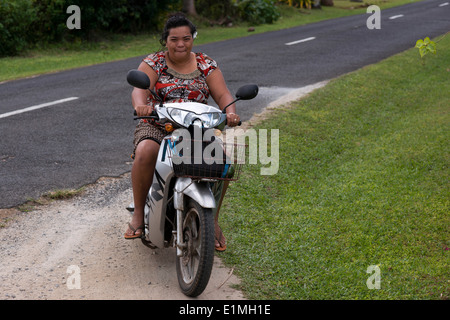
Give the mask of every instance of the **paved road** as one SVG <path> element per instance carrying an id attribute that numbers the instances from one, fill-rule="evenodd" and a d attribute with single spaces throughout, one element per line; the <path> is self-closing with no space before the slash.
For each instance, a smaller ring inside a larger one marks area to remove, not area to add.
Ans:
<path id="1" fill-rule="evenodd" d="M 128 70 L 137 67 L 142 57 L 131 59 L 0 84 L 0 209 L 15 206 L 31 198 L 36 198 L 48 190 L 64 188 L 76 188 L 95 181 L 102 176 L 116 176 L 130 170 L 130 156 L 134 124 L 130 102 L 131 89 L 124 80 Z M 205 52 L 218 61 L 231 91 L 248 82 L 256 82 L 260 87 L 260 95 L 255 100 L 239 103 L 238 108 L 243 120 L 248 120 L 254 113 L 258 113 L 269 103 L 290 90 L 335 77 L 373 63 L 412 47 L 419 38 L 438 36 L 450 30 L 450 6 L 446 0 L 429 0 L 381 11 L 381 30 L 369 30 L 366 26 L 367 14 L 331 20 L 285 30 L 254 35 L 248 37 L 198 46 L 193 50 Z M 63 102 L 59 100 L 74 97 L 69 101 Z"/>

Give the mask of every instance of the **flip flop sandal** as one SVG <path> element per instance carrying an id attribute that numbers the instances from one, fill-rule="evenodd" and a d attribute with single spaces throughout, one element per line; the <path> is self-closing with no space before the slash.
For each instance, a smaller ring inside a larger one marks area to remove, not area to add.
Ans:
<path id="1" fill-rule="evenodd" d="M 219 245 L 219 247 L 218 245 L 217 247 L 215 243 L 215 250 L 221 252 L 225 251 L 227 247 L 226 243 L 223 245 L 221 245 L 219 240 L 216 236 L 215 239 Z M 220 227 L 219 228 L 223 238 L 226 242 L 226 240 Z"/>
<path id="2" fill-rule="evenodd" d="M 225 240 L 225 244 L 223 245 L 221 245 L 219 239 L 216 237 L 214 237 L 219 245 L 220 246 L 216 246 L 215 242 L 214 244 L 214 249 L 215 247 L 216 251 L 223 252 L 227 249 L 227 245 L 226 243 L 227 239 L 225 239 L 225 237 L 222 232 L 222 236 Z"/>
<path id="3" fill-rule="evenodd" d="M 138 226 L 140 227 L 135 228 L 129 223 L 128 222 L 128 226 L 133 232 L 133 234 L 131 235 L 127 235 L 125 232 L 124 237 L 126 239 L 134 239 L 141 238 L 143 237 L 144 229 L 145 226 L 144 225 Z M 142 230 L 143 231 L 139 234 L 136 234 L 137 229 L 138 230 Z"/>
<path id="4" fill-rule="evenodd" d="M 226 244 L 222 246 L 221 246 L 219 241 L 216 239 L 218 241 L 219 245 L 219 247 L 215 246 L 215 250 L 221 252 L 225 251 L 227 247 L 227 246 Z"/>

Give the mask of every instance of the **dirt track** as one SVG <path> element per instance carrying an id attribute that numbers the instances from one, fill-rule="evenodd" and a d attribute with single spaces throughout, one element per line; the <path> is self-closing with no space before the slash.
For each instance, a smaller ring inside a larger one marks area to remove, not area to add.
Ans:
<path id="1" fill-rule="evenodd" d="M 180 292 L 177 280 L 175 266 L 175 252 L 173 248 L 152 250 L 143 245 L 140 240 L 125 240 L 122 235 L 131 216 L 124 207 L 132 200 L 129 173 L 119 178 L 102 178 L 96 183 L 87 187 L 83 193 L 69 200 L 56 201 L 43 205 L 38 205 L 30 212 L 8 212 L 8 221 L 6 227 L 0 228 L 0 299 L 159 299 L 189 299 Z M 198 299 L 243 299 L 242 293 L 229 287 L 239 281 L 221 262 L 216 255 L 213 271 L 209 285 Z M 80 289 L 76 288 L 75 275 L 79 272 Z"/>

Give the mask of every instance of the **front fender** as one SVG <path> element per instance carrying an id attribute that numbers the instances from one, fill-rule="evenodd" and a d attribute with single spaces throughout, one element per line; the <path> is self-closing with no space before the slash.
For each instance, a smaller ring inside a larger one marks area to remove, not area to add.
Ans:
<path id="1" fill-rule="evenodd" d="M 183 194 L 191 198 L 197 202 L 201 207 L 206 208 L 216 208 L 216 202 L 209 183 L 200 181 L 194 181 L 190 178 L 177 178 L 174 188 L 174 203 L 175 209 L 179 210 L 183 210 Z"/>

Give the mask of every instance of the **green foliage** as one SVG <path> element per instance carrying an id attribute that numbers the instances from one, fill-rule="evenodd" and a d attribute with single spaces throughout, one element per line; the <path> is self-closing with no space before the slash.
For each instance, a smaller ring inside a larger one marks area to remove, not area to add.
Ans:
<path id="1" fill-rule="evenodd" d="M 215 0 L 195 0 L 196 9 L 197 13 L 201 16 L 209 20 L 217 20 L 225 18 L 230 18 L 236 16 L 237 12 L 236 7 L 230 0 L 219 1 Z"/>
<path id="2" fill-rule="evenodd" d="M 146 32 L 161 29 L 168 12 L 181 10 L 181 0 L 112 0 L 108 1 L 94 0 L 0 0 L 0 56 L 11 56 L 19 54 L 28 48 L 59 42 L 80 44 L 86 41 L 96 41 L 106 34 Z M 275 0 L 228 0 L 224 1 L 202 0 L 196 0 L 197 11 L 202 15 L 210 20 L 237 17 L 254 25 L 275 22 L 280 15 L 275 4 Z M 67 29 L 66 22 L 71 13 L 65 12 L 70 5 L 77 5 L 81 12 L 81 29 Z"/>
<path id="3" fill-rule="evenodd" d="M 88 29 L 92 30 L 95 28 L 105 31 L 126 33 L 153 30 L 158 26 L 160 17 L 164 15 L 167 9 L 170 9 L 172 5 L 179 2 L 178 0 L 153 1 L 143 0 L 115 0 L 105 1 L 79 0 L 78 4 L 83 14 L 84 21 L 89 24 Z"/>
<path id="4" fill-rule="evenodd" d="M 445 34 L 440 38 L 435 41 L 430 40 L 430 39 L 431 38 L 427 37 L 423 40 L 419 39 L 416 43 L 415 48 L 419 48 L 419 53 L 422 60 L 422 64 L 424 64 L 424 60 L 423 59 L 426 54 L 431 53 L 436 54 L 437 52 L 436 48 L 438 43 L 447 36 L 450 32 L 449 30 L 446 34 Z"/>
<path id="5" fill-rule="evenodd" d="M 436 54 L 436 44 L 433 40 L 432 42 L 429 37 L 427 37 L 423 40 L 419 39 L 416 43 L 415 49 L 416 47 L 417 49 L 418 47 L 421 58 L 423 58 L 426 54 L 432 52 L 430 53 Z"/>
<path id="6" fill-rule="evenodd" d="M 0 40 L 1 44 L 0 51 L 0 56 L 15 55 L 27 48 L 35 45 L 63 41 L 69 41 L 96 40 L 103 33 L 133 33 L 154 30 L 160 26 L 166 12 L 173 9 L 180 1 L 176 0 L 159 1 L 155 0 L 112 0 L 108 1 L 92 0 L 0 0 Z M 81 29 L 69 30 L 66 25 L 69 14 L 65 12 L 69 6 L 75 4 L 80 7 L 81 15 Z"/>
<path id="7" fill-rule="evenodd" d="M 275 22 L 280 16 L 275 0 L 226 0 L 222 1 L 210 0 L 196 0 L 195 3 L 198 14 L 209 20 L 235 19 L 248 22 L 250 24 L 257 25 Z"/>
<path id="8" fill-rule="evenodd" d="M 273 23 L 280 17 L 280 13 L 278 11 L 274 0 L 234 0 L 233 2 L 237 7 L 239 15 L 241 18 L 251 24 L 257 25 L 267 23 Z"/>
<path id="9" fill-rule="evenodd" d="M 32 8 L 30 0 L 17 0 L 13 1 L 5 0 L 0 0 L 0 56 L 9 55 L 14 55 L 27 47 L 28 43 L 31 39 L 29 35 L 29 30 L 35 18 L 35 10 Z"/>
<path id="10" fill-rule="evenodd" d="M 32 24 L 32 27 L 29 31 L 38 42 L 49 42 L 61 40 L 66 30 L 66 20 L 68 16 L 65 9 L 69 6 L 68 1 L 62 0 L 32 0 L 32 8 L 36 14 Z"/>

